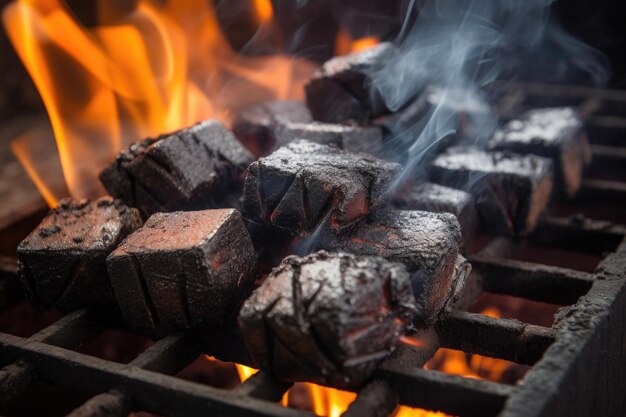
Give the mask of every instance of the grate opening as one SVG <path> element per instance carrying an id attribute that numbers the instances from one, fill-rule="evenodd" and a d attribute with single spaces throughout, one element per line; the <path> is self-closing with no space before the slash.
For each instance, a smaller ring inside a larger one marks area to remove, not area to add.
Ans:
<path id="1" fill-rule="evenodd" d="M 525 323 L 546 327 L 550 327 L 554 324 L 555 316 L 562 305 L 548 303 L 530 300 L 524 298 L 507 295 L 486 293 L 480 295 L 476 302 L 469 310 L 471 312 L 485 315 L 493 317 L 494 313 L 504 318 L 515 319 Z"/>
<path id="2" fill-rule="evenodd" d="M 75 350 L 82 353 L 95 357 L 118 363 L 127 364 L 155 343 L 151 339 L 145 336 L 118 329 L 107 329 L 96 336 L 88 340 Z"/>
<path id="3" fill-rule="evenodd" d="M 578 271 L 589 272 L 593 272 L 603 257 L 596 254 L 591 254 L 581 251 L 563 249 L 559 248 L 536 245 L 532 245 L 524 242 L 517 250 L 512 259 L 520 261 L 571 269 Z"/>
<path id="4" fill-rule="evenodd" d="M 87 401 L 93 396 L 92 392 L 85 391 L 40 381 L 35 381 L 29 385 L 27 389 L 18 397 L 3 409 L 3 416 L 7 417 L 18 416 L 41 417 L 62 417 L 68 415 L 71 411 Z M 37 401 L 32 401 L 33 398 L 37 398 Z"/>
<path id="5" fill-rule="evenodd" d="M 459 350 L 444 348 L 439 348 L 433 357 L 425 364 L 425 369 L 438 371 L 447 374 L 460 376 L 466 378 L 481 379 L 511 385 L 516 384 L 531 368 L 530 366 L 492 357 L 469 353 Z"/>
<path id="6" fill-rule="evenodd" d="M 239 386 L 239 378 L 234 364 L 220 361 L 216 359 L 203 354 L 198 357 L 175 376 L 187 381 L 198 383 L 217 388 L 231 390 Z"/>
<path id="7" fill-rule="evenodd" d="M 0 315 L 0 332 L 21 337 L 29 337 L 57 321 L 62 317 L 62 313 L 55 311 L 51 311 L 41 308 L 33 307 L 29 302 L 23 301 L 14 305 L 3 311 Z"/>

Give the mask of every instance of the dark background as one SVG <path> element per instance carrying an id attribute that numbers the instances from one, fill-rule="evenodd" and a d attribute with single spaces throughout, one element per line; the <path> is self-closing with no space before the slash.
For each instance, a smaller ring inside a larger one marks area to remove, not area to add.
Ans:
<path id="1" fill-rule="evenodd" d="M 283 34 L 283 49 L 323 62 L 331 54 L 338 26 L 344 27 L 356 38 L 371 34 L 388 40 L 399 31 L 409 0 L 272 0 L 278 25 Z M 573 35 L 603 52 L 608 58 L 613 68 L 608 87 L 626 89 L 626 2 L 615 0 L 558 0 L 553 5 L 552 18 L 558 21 Z M 13 50 L 3 30 L 0 36 L 0 121 L 6 121 L 16 117 L 44 111 L 38 95 L 22 65 Z M 256 30 L 249 8 L 250 0 L 216 0 L 217 12 L 226 33 L 234 46 L 245 53 L 257 53 L 264 51 L 251 40 Z M 88 26 L 94 23 L 93 1 L 85 0 L 65 0 L 73 12 Z M 119 3 L 121 12 L 132 8 L 133 0 L 106 0 Z M 0 6 L 4 7 L 9 1 L 0 0 Z M 526 77 L 541 77 L 536 72 Z"/>

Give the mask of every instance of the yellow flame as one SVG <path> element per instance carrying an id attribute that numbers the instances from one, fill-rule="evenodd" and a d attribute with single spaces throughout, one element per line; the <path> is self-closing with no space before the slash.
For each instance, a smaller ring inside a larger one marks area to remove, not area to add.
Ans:
<path id="1" fill-rule="evenodd" d="M 464 352 L 452 349 L 440 348 L 432 359 L 426 364 L 425 368 L 439 370 L 446 373 L 471 378 L 486 379 L 494 381 L 500 381 L 505 372 L 511 367 L 511 363 L 507 361 L 474 354 L 470 356 Z M 502 316 L 501 311 L 494 307 L 489 307 L 479 313 L 494 318 L 498 318 Z"/>
<path id="2" fill-rule="evenodd" d="M 100 15 L 108 16 L 107 23 L 85 28 L 68 10 L 63 0 L 16 0 L 3 10 L 3 23 L 16 50 L 31 76 L 44 102 L 54 133 L 64 176 L 72 196 L 78 198 L 100 196 L 104 192 L 96 177 L 121 148 L 139 139 L 182 128 L 203 119 L 217 118 L 228 124 L 230 117 L 238 108 L 258 102 L 274 99 L 300 99 L 304 96 L 302 87 L 316 68 L 307 61 L 295 60 L 283 55 L 252 57 L 241 56 L 234 51 L 223 34 L 210 0 L 139 0 L 135 9 L 123 15 L 117 15 L 107 0 L 95 0 Z M 260 24 L 270 22 L 273 15 L 270 0 L 255 0 L 253 5 Z"/>
<path id="3" fill-rule="evenodd" d="M 236 369 L 239 376 L 240 382 L 244 383 L 243 382 L 253 375 L 258 372 L 258 370 L 244 365 L 238 364 L 236 364 Z"/>

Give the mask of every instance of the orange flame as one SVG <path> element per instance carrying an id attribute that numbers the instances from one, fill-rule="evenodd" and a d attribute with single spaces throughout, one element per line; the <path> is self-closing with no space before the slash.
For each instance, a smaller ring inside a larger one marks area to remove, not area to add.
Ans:
<path id="1" fill-rule="evenodd" d="M 339 417 L 347 410 L 349 406 L 356 398 L 356 394 L 354 393 L 318 385 L 311 383 L 303 383 L 307 390 L 311 398 L 313 406 L 313 412 L 317 415 L 327 417 Z M 393 417 L 446 417 L 447 415 L 440 412 L 435 412 L 402 406 L 399 406 Z M 235 364 L 240 380 L 242 383 L 259 370 L 239 364 Z M 280 402 L 284 406 L 288 406 L 288 393 L 286 393 Z M 208 355 L 206 359 L 213 360 Z"/>
<path id="2" fill-rule="evenodd" d="M 135 9 L 123 15 L 114 11 L 110 1 L 102 0 L 96 1 L 99 16 L 108 16 L 107 23 L 88 28 L 82 25 L 67 8 L 63 0 L 16 0 L 3 10 L 3 22 L 9 37 L 37 87 L 47 110 L 54 133 L 65 180 L 72 196 L 78 198 L 100 196 L 103 191 L 96 176 L 121 148 L 141 138 L 175 130 L 207 118 L 217 118 L 228 124 L 230 115 L 239 107 L 270 99 L 301 99 L 303 85 L 315 69 L 312 64 L 279 55 L 255 57 L 243 57 L 234 51 L 222 33 L 210 0 L 165 1 L 139 0 Z M 269 0 L 254 0 L 253 6 L 260 25 L 271 21 L 273 14 Z"/>
<path id="3" fill-rule="evenodd" d="M 314 406 L 313 412 L 318 415 L 329 417 L 339 417 L 347 410 L 349 406 L 356 398 L 356 394 L 354 393 L 321 386 L 311 383 L 307 384 Z M 404 406 L 399 406 L 393 415 L 395 417 L 446 417 L 446 413 L 432 411 Z"/>
<path id="4" fill-rule="evenodd" d="M 273 8 L 270 0 L 253 0 L 254 9 L 255 13 L 257 19 L 260 24 L 264 24 L 268 23 L 272 20 L 273 16 Z"/>
<path id="5" fill-rule="evenodd" d="M 339 32 L 335 41 L 335 55 L 346 55 L 364 50 L 372 47 L 378 44 L 380 41 L 377 37 L 365 37 L 357 39 L 353 39 L 348 32 L 342 29 Z"/>
<path id="6" fill-rule="evenodd" d="M 68 192 L 62 179 L 56 182 L 52 181 L 48 178 L 49 173 L 60 170 L 60 162 L 57 155 L 50 152 L 47 142 L 52 138 L 52 132 L 41 127 L 34 127 L 11 140 L 11 147 L 12 151 L 27 173 L 46 202 L 51 207 L 55 207 L 58 201 L 62 198 L 67 196 Z"/>
<path id="7" fill-rule="evenodd" d="M 444 348 L 440 348 L 431 360 L 426 364 L 425 368 L 438 370 L 449 374 L 458 375 L 470 378 L 487 379 L 493 381 L 500 381 L 505 372 L 511 367 L 511 363 L 507 361 L 474 354 L 468 356 L 465 352 Z M 501 313 L 497 308 L 489 307 L 482 311 L 480 314 L 495 318 L 501 317 Z"/>

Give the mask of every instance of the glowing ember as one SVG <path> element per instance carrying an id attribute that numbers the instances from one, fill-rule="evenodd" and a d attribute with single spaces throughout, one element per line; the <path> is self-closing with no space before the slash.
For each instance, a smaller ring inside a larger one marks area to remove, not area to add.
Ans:
<path id="1" fill-rule="evenodd" d="M 486 379 L 497 382 L 502 380 L 504 374 L 512 365 L 510 362 L 503 360 L 477 355 L 469 355 L 464 352 L 445 348 L 440 348 L 431 360 L 426 364 L 425 368 L 437 370 L 450 374 L 471 378 Z M 489 307 L 479 313 L 487 316 L 495 318 L 501 317 L 501 313 L 497 308 Z"/>
<path id="2" fill-rule="evenodd" d="M 121 148 L 143 137 L 152 136 L 184 127 L 203 119 L 217 118 L 228 124 L 230 114 L 239 107 L 266 100 L 301 98 L 303 85 L 315 69 L 312 64 L 279 55 L 259 57 L 243 57 L 233 50 L 222 33 L 211 3 L 205 0 L 173 1 L 139 0 L 135 9 L 122 15 L 114 10 L 110 1 L 97 1 L 98 16 L 106 18 L 106 22 L 92 27 L 84 27 L 68 9 L 63 0 L 16 0 L 3 10 L 3 21 L 9 37 L 36 85 L 46 107 L 55 136 L 65 180 L 73 198 L 95 197 L 104 193 L 96 176 Z M 260 26 L 270 23 L 273 15 L 269 0 L 256 0 L 252 3 Z M 47 196 L 53 205 L 55 196 Z"/>

